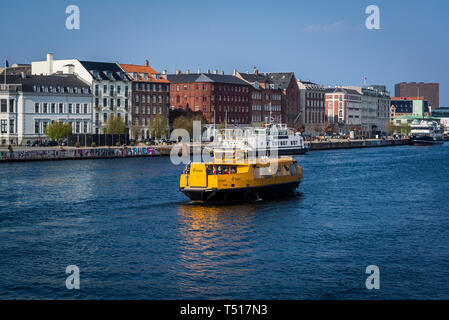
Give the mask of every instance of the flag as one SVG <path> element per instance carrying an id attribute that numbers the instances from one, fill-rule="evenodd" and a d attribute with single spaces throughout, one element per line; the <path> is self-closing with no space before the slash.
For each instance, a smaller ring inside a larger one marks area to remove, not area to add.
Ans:
<path id="1" fill-rule="evenodd" d="M 9 67 L 9 63 L 8 60 L 5 59 L 5 67 L 8 68 Z"/>

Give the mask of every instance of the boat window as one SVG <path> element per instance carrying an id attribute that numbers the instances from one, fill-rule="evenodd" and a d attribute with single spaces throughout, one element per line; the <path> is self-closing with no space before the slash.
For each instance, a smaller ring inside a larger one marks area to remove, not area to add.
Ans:
<path id="1" fill-rule="evenodd" d="M 290 175 L 291 173 L 290 174 L 290 169 L 289 165 L 283 165 L 284 170 L 282 171 L 284 171 L 284 175 Z"/>
<path id="2" fill-rule="evenodd" d="M 214 166 L 213 169 L 212 174 L 220 175 L 227 174 L 233 174 L 237 173 L 237 167 L 235 166 L 227 166 L 217 165 L 219 166 Z"/>
<path id="3" fill-rule="evenodd" d="M 295 164 L 292 164 L 290 168 L 291 168 L 291 173 L 292 175 L 296 175 L 297 173 Z"/>

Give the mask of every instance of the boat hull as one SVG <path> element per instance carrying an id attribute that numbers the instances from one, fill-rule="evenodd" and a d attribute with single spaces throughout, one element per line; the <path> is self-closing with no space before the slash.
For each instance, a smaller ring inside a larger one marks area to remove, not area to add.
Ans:
<path id="1" fill-rule="evenodd" d="M 411 145 L 418 146 L 425 146 L 430 145 L 443 144 L 444 142 L 444 140 L 440 140 L 422 139 L 412 139 L 410 142 Z"/>
<path id="2" fill-rule="evenodd" d="M 200 202 L 216 202 L 239 201 L 243 201 L 265 199 L 283 197 L 293 193 L 300 183 L 300 181 L 292 181 L 294 182 L 254 187 L 222 189 L 208 188 L 185 188 L 180 190 L 193 201 Z"/>

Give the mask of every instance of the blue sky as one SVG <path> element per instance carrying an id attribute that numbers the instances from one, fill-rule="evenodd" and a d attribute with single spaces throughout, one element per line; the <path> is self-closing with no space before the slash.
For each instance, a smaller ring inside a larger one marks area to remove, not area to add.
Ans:
<path id="1" fill-rule="evenodd" d="M 403 81 L 440 82 L 440 106 L 449 106 L 449 3 L 445 1 L 352 0 L 330 1 L 319 0 L 311 1 L 193 0 L 99 1 L 61 0 L 19 1 L 2 3 L 0 26 L 0 66 L 6 57 L 10 63 L 28 63 L 34 60 L 44 60 L 46 52 L 53 52 L 56 59 L 69 58 L 142 64 L 147 58 L 156 70 L 167 69 L 170 73 L 176 70 L 218 69 L 230 74 L 234 68 L 242 72 L 251 71 L 255 65 L 261 72 L 294 71 L 298 78 L 311 80 L 326 85 L 361 85 L 366 75 L 369 83 L 387 85 L 394 95 L 394 84 Z M 78 5 L 81 13 L 81 29 L 69 31 L 65 27 L 65 8 L 72 4 Z M 365 8 L 372 3 L 380 8 L 380 30 L 366 30 L 365 25 Z"/>

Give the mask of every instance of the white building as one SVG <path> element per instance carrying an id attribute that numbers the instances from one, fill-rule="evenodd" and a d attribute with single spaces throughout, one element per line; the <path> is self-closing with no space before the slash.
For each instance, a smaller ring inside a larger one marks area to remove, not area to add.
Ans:
<path id="1" fill-rule="evenodd" d="M 346 88 L 356 90 L 361 96 L 361 115 L 362 135 L 369 138 L 373 138 L 377 134 L 386 132 L 386 127 L 389 120 L 390 95 L 385 86 L 378 86 L 370 85 L 372 86 L 358 87 L 344 87 Z"/>
<path id="2" fill-rule="evenodd" d="M 25 144 L 37 139 L 47 139 L 44 132 L 47 125 L 54 121 L 63 121 L 72 124 L 73 133 L 92 133 L 92 96 L 89 84 L 74 75 L 61 74 L 48 76 L 24 75 L 7 75 L 5 84 L 0 85 L 0 145 L 17 144 Z"/>
<path id="3" fill-rule="evenodd" d="M 112 114 L 119 115 L 124 119 L 127 126 L 130 127 L 132 121 L 131 116 L 130 100 L 131 94 L 131 80 L 125 72 L 115 63 L 100 62 L 80 61 L 76 59 L 60 60 L 54 60 L 53 54 L 47 54 L 47 60 L 43 61 L 32 62 L 32 74 L 37 75 L 49 75 L 63 72 L 76 74 L 90 85 L 93 95 L 91 104 L 94 106 L 93 115 L 93 133 L 102 133 L 102 129 L 108 118 Z"/>

